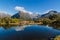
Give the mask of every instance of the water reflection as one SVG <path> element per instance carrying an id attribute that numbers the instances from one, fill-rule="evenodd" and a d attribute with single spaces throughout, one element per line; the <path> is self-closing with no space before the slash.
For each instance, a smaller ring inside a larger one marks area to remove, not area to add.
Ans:
<path id="1" fill-rule="evenodd" d="M 54 28 L 49 28 L 45 26 L 32 25 L 31 26 L 27 26 L 19 27 L 20 26 L 14 27 L 9 28 L 11 29 L 4 29 L 2 26 L 0 29 L 0 40 L 49 40 L 57 35 L 60 35 L 60 30 L 52 29 Z"/>
<path id="2" fill-rule="evenodd" d="M 60 25 L 56 25 L 50 24 L 52 25 L 48 25 L 51 26 L 55 29 L 60 30 Z"/>

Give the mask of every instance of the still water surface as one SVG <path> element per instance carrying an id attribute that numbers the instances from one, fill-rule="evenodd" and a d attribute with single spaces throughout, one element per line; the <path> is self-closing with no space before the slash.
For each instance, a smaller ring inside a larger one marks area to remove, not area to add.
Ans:
<path id="1" fill-rule="evenodd" d="M 3 27 L 0 27 L 0 40 L 50 40 L 50 39 L 55 37 L 56 35 L 60 35 L 60 30 L 57 30 L 50 27 L 43 26 L 35 25 L 30 25 L 32 26 L 28 26 L 18 27 L 20 26 L 14 27 L 14 26 L 8 29 L 4 29 Z"/>

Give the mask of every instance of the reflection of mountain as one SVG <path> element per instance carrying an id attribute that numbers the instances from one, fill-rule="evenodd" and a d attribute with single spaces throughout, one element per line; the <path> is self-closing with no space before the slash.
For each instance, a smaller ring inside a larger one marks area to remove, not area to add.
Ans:
<path id="1" fill-rule="evenodd" d="M 16 27 L 14 26 L 13 28 L 13 26 L 9 29 L 5 29 L 1 27 L 0 28 L 0 40 L 53 40 L 50 38 L 53 38 L 58 35 L 60 35 L 60 31 L 58 30 L 52 29 L 54 28 L 49 28 L 45 26 L 33 25 L 25 27 L 24 26 L 24 30 L 22 30 L 16 31 L 17 25 Z M 21 27 L 19 26 L 18 26 L 19 28 Z"/>
<path id="2" fill-rule="evenodd" d="M 42 18 L 51 16 L 51 15 L 55 14 L 60 15 L 59 12 L 51 10 L 51 11 L 48 12 L 48 13 L 41 15 Z"/>

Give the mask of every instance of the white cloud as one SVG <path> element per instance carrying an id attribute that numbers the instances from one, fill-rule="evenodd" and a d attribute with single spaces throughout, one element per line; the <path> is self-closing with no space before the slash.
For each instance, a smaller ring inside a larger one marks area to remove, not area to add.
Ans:
<path id="1" fill-rule="evenodd" d="M 23 7 L 17 6 L 16 5 L 15 10 L 27 13 L 31 14 L 33 13 L 24 9 L 26 8 Z"/>
<path id="2" fill-rule="evenodd" d="M 15 10 L 20 11 L 24 11 L 25 10 L 24 7 L 21 7 L 17 6 L 16 5 Z"/>

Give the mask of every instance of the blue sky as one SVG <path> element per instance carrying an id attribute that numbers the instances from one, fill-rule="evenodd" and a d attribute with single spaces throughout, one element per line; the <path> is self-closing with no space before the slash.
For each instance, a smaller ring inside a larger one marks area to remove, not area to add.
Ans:
<path id="1" fill-rule="evenodd" d="M 0 11 L 3 11 L 7 12 L 12 15 L 18 12 L 18 11 L 14 9 L 16 6 L 22 7 L 26 8 L 24 9 L 32 12 L 40 12 L 40 14 L 42 14 L 46 11 L 52 9 L 58 11 L 60 11 L 60 0 L 0 0 Z"/>

